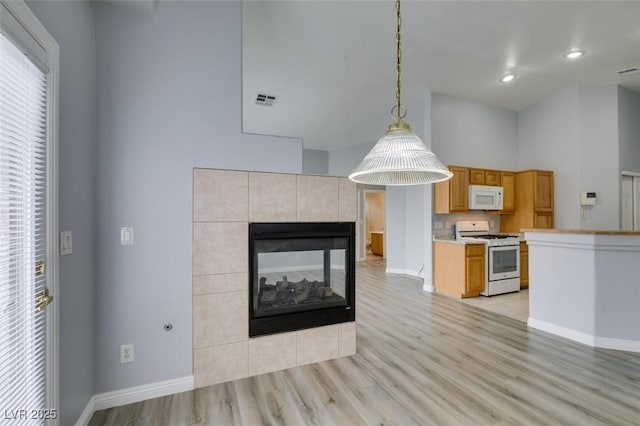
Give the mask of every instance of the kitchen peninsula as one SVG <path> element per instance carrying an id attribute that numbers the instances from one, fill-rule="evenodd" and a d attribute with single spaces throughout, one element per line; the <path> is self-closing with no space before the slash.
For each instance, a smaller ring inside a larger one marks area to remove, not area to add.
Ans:
<path id="1" fill-rule="evenodd" d="M 546 229 L 525 229 L 525 238 L 529 246 L 529 326 L 595 347 L 640 352 L 640 232 L 626 231 L 601 231 Z"/>

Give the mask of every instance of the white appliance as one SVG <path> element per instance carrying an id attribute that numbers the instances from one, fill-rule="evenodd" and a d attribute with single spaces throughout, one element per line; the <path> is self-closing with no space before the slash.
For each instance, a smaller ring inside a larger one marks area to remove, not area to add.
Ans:
<path id="1" fill-rule="evenodd" d="M 511 292 L 520 291 L 520 240 L 518 235 L 510 234 L 490 234 L 489 221 L 458 221 L 456 225 L 456 239 L 460 241 L 482 241 L 485 245 L 485 287 L 481 295 L 488 296 Z"/>
<path id="2" fill-rule="evenodd" d="M 503 210 L 503 187 L 478 185 L 470 185 L 468 190 L 469 192 L 469 199 L 468 208 L 471 210 Z"/>

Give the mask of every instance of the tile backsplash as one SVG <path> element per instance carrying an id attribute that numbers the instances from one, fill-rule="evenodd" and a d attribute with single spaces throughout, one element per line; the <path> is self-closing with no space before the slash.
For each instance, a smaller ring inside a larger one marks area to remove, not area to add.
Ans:
<path id="1" fill-rule="evenodd" d="M 489 222 L 491 234 L 500 232 L 500 215 L 496 214 L 490 214 L 479 211 L 470 212 L 433 215 L 433 237 L 451 237 L 455 236 L 455 223 L 458 221 L 465 221 L 484 220 Z"/>

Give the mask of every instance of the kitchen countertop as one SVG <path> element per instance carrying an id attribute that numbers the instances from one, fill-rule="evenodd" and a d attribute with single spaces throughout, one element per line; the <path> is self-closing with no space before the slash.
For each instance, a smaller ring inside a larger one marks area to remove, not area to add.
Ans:
<path id="1" fill-rule="evenodd" d="M 433 242 L 445 243 L 460 244 L 483 244 L 486 242 L 482 241 L 460 241 L 455 239 L 455 237 L 449 236 L 439 236 L 441 237 L 434 236 L 433 238 Z"/>
<path id="2" fill-rule="evenodd" d="M 587 230 L 565 229 L 523 229 L 522 232 L 550 233 L 561 234 L 573 234 L 596 235 L 609 235 L 622 236 L 626 235 L 633 236 L 640 236 L 640 231 L 625 231 L 603 230 Z"/>

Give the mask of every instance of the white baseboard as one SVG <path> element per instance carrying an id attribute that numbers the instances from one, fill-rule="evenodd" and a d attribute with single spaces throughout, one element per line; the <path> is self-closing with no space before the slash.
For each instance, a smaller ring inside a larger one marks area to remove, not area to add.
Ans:
<path id="1" fill-rule="evenodd" d="M 529 317 L 526 324 L 530 327 L 572 340 L 590 346 L 594 347 L 594 336 L 585 333 L 539 320 Z"/>
<path id="2" fill-rule="evenodd" d="M 527 321 L 528 326 L 537 329 L 562 337 L 593 347 L 634 352 L 640 352 L 640 341 L 602 337 L 595 336 L 539 320 L 529 317 Z"/>
<path id="3" fill-rule="evenodd" d="M 400 274 L 408 275 L 413 277 L 422 278 L 422 276 L 416 271 L 405 269 L 390 268 L 386 268 L 385 272 L 387 273 Z"/>
<path id="4" fill-rule="evenodd" d="M 192 375 L 180 378 L 162 381 L 118 390 L 95 395 L 91 399 L 87 405 L 81 416 L 76 423 L 76 426 L 86 426 L 86 425 L 95 411 L 129 404 L 182 392 L 189 391 L 194 389 L 194 378 Z"/>
<path id="5" fill-rule="evenodd" d="M 601 337 L 595 336 L 595 347 L 608 349 L 612 349 L 633 352 L 640 352 L 640 341 L 613 338 Z"/>
<path id="6" fill-rule="evenodd" d="M 92 416 L 95 411 L 95 396 L 92 396 L 88 402 L 80 416 L 76 422 L 74 426 L 87 426 Z"/>
<path id="7" fill-rule="evenodd" d="M 431 293 L 434 293 L 435 291 L 435 287 L 431 284 L 424 284 L 423 287 L 423 291 Z"/>

